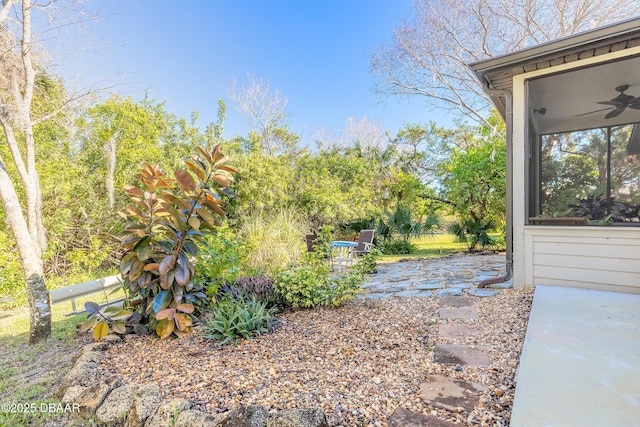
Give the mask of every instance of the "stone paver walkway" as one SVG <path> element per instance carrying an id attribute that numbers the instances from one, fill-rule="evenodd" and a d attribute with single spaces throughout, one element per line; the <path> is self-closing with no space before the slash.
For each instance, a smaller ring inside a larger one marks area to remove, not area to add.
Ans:
<path id="1" fill-rule="evenodd" d="M 498 276 L 504 273 L 505 259 L 503 255 L 458 255 L 437 259 L 427 259 L 380 265 L 377 274 L 372 275 L 370 281 L 364 285 L 363 298 L 409 297 L 430 297 L 435 294 L 440 300 L 438 337 L 434 352 L 434 362 L 449 365 L 456 365 L 456 369 L 463 369 L 462 365 L 488 367 L 492 361 L 482 347 L 454 344 L 450 342 L 480 332 L 472 323 L 479 318 L 473 304 L 477 298 L 499 295 L 500 289 L 511 287 L 511 281 L 491 286 L 494 289 L 478 289 L 477 285 L 480 281 Z M 483 384 L 470 382 L 441 375 L 429 375 L 420 386 L 420 394 L 423 401 L 431 406 L 454 412 L 466 411 L 470 412 L 478 402 L 479 396 L 487 388 Z M 421 425 L 447 426 L 452 424 L 406 410 L 395 412 L 390 418 L 390 426 L 405 427 Z"/>
<path id="2" fill-rule="evenodd" d="M 492 285 L 490 289 L 478 289 L 477 285 L 480 281 L 498 276 L 504 273 L 505 265 L 505 255 L 495 254 L 470 256 L 465 254 L 443 257 L 445 258 L 413 260 L 402 262 L 379 264 L 378 273 L 371 276 L 369 281 L 363 285 L 364 291 L 362 297 L 371 298 L 382 298 L 394 296 L 419 296 L 430 297 L 434 292 L 441 296 L 463 296 L 480 297 L 497 295 L 500 288 L 511 288 L 511 280 L 501 284 Z"/>

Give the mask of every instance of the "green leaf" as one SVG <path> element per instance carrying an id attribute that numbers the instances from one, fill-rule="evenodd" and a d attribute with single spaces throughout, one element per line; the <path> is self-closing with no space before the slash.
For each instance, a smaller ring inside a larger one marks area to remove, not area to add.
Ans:
<path id="1" fill-rule="evenodd" d="M 121 310 L 112 316 L 111 315 L 111 320 L 115 321 L 126 320 L 130 318 L 133 313 L 132 311 L 128 310 Z"/>
<path id="2" fill-rule="evenodd" d="M 174 320 L 162 319 L 158 324 L 156 328 L 156 332 L 161 338 L 165 338 L 170 336 L 173 331 L 175 327 L 175 323 Z"/>
<path id="3" fill-rule="evenodd" d="M 171 292 L 168 290 L 162 290 L 155 296 L 154 301 L 153 308 L 155 313 L 157 313 L 168 306 L 171 300 Z"/>
<path id="4" fill-rule="evenodd" d="M 195 191 L 195 182 L 192 176 L 187 171 L 183 170 L 177 170 L 174 174 L 176 178 L 179 188 L 185 193 L 189 193 Z"/>
<path id="5" fill-rule="evenodd" d="M 194 310 L 194 306 L 190 304 L 180 304 L 175 308 L 179 311 L 189 314 L 193 312 Z"/>
<path id="6" fill-rule="evenodd" d="M 109 331 L 109 327 L 107 323 L 103 321 L 99 321 L 96 325 L 94 329 L 93 335 L 95 341 L 99 341 L 102 338 L 107 335 Z"/>
<path id="7" fill-rule="evenodd" d="M 142 272 L 144 267 L 144 263 L 139 259 L 135 256 L 133 256 L 131 261 L 131 265 L 128 277 L 132 281 L 136 280 L 140 275 Z"/>
<path id="8" fill-rule="evenodd" d="M 105 308 L 103 311 L 104 314 L 112 315 L 121 311 L 121 308 L 117 306 L 113 306 L 113 305 Z"/>
<path id="9" fill-rule="evenodd" d="M 167 308 L 160 310 L 156 315 L 156 319 L 159 320 L 165 319 L 167 318 L 171 320 L 174 317 L 175 313 L 175 309 L 173 308 Z"/>
<path id="10" fill-rule="evenodd" d="M 188 160 L 184 160 L 184 162 L 190 170 L 196 174 L 201 181 L 204 181 L 206 178 L 206 174 L 204 169 L 200 163 L 200 162 L 192 160 L 186 159 Z"/>
<path id="11" fill-rule="evenodd" d="M 190 281 L 191 277 L 190 271 L 189 270 L 186 266 L 178 265 L 177 265 L 174 271 L 175 271 L 175 280 L 182 286 L 186 286 L 186 284 Z"/>
<path id="12" fill-rule="evenodd" d="M 114 332 L 118 334 L 125 334 L 126 332 L 126 328 L 123 322 L 117 322 L 112 325 L 112 327 Z"/>
<path id="13" fill-rule="evenodd" d="M 162 275 L 166 274 L 173 268 L 175 264 L 175 260 L 173 255 L 169 255 L 164 258 L 160 264 L 159 269 L 160 274 Z"/>
<path id="14" fill-rule="evenodd" d="M 98 304 L 94 302 L 86 302 L 84 305 L 85 309 L 88 313 L 93 314 L 98 313 L 100 310 L 100 308 Z"/>
<path id="15" fill-rule="evenodd" d="M 98 321 L 97 317 L 92 317 L 92 318 L 85 321 L 80 324 L 80 330 L 81 332 L 85 332 L 91 329 L 96 325 Z"/>

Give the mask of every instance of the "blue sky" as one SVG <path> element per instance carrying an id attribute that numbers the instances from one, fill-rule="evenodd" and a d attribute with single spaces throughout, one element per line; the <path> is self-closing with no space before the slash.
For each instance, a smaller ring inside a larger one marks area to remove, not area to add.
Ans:
<path id="1" fill-rule="evenodd" d="M 378 121 L 393 135 L 406 123 L 435 121 L 444 125 L 450 125 L 426 106 L 424 99 L 381 98 L 371 91 L 375 80 L 370 70 L 368 54 L 390 38 L 392 33 L 411 12 L 411 0 L 352 0 L 296 1 L 220 0 L 180 2 L 140 0 L 103 3 L 102 20 L 84 25 L 91 39 L 79 41 L 84 44 L 82 51 L 70 51 L 62 62 L 61 75 L 68 82 L 83 83 L 116 77 L 121 83 L 114 91 L 140 100 L 147 91 L 152 98 L 166 101 L 167 110 L 179 116 L 189 117 L 192 110 L 198 109 L 202 126 L 216 118 L 216 101 L 221 97 L 228 104 L 225 136 L 246 135 L 249 123 L 237 110 L 226 94 L 234 76 L 240 85 L 247 82 L 247 74 L 268 80 L 272 89 L 277 88 L 288 100 L 289 126 L 309 143 L 316 129 L 323 128 L 339 132 L 348 116 L 367 117 Z"/>

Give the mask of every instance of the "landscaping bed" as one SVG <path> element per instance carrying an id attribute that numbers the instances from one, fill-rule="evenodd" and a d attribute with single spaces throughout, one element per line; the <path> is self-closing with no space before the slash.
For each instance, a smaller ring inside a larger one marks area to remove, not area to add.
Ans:
<path id="1" fill-rule="evenodd" d="M 338 308 L 320 308 L 285 312 L 279 315 L 279 324 L 275 331 L 249 341 L 245 340 L 223 346 L 202 337 L 204 331 L 196 327 L 193 334 L 178 340 L 127 335 L 125 341 L 111 346 L 98 368 L 103 374 L 114 373 L 121 375 L 124 383 L 156 383 L 165 398 L 187 398 L 194 408 L 213 414 L 223 413 L 240 405 L 259 404 L 270 410 L 319 406 L 326 414 L 331 426 L 387 425 L 390 415 L 400 407 L 456 423 L 475 425 L 508 425 L 515 388 L 514 379 L 525 334 L 533 291 L 508 289 L 491 298 L 475 298 L 474 305 L 479 319 L 456 319 L 455 323 L 467 323 L 476 327 L 477 331 L 458 339 L 438 339 L 439 324 L 453 321 L 439 319 L 440 297 L 414 298 L 361 299 L 349 302 Z M 426 405 L 420 393 L 420 384 L 433 373 L 487 385 L 473 411 L 449 411 Z M 492 361 L 488 368 L 434 363 L 434 347 L 442 342 L 482 347 Z"/>

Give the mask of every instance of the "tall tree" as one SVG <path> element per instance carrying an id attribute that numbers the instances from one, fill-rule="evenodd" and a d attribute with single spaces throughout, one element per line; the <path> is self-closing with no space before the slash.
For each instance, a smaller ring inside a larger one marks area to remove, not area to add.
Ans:
<path id="1" fill-rule="evenodd" d="M 379 79 L 375 87 L 377 93 L 384 95 L 425 96 L 430 105 L 451 110 L 484 125 L 491 126 L 487 112 L 491 103 L 466 64 L 576 33 L 640 14 L 640 0 L 472 0 L 461 2 L 457 0 L 414 0 L 413 17 L 394 31 L 393 39 L 370 56 L 373 71 Z"/>
<path id="2" fill-rule="evenodd" d="M 235 103 L 239 111 L 247 117 L 251 125 L 259 132 L 258 141 L 265 153 L 270 155 L 275 154 L 278 148 L 295 148 L 297 138 L 291 138 L 291 132 L 286 128 L 287 114 L 286 108 L 288 100 L 282 96 L 278 90 L 272 91 L 268 82 L 263 79 L 249 76 L 247 86 L 238 86 L 236 78 L 228 89 L 228 94 Z"/>
<path id="3" fill-rule="evenodd" d="M 40 112 L 32 110 L 35 91 L 39 89 L 37 82 L 38 68 L 35 57 L 37 52 L 33 39 L 32 14 L 38 10 L 47 11 L 56 2 L 37 3 L 30 0 L 4 0 L 0 12 L 0 126 L 3 132 L 3 141 L 9 149 L 12 164 L 7 164 L 7 156 L 0 156 L 0 197 L 3 201 L 6 222 L 13 234 L 20 257 L 26 280 L 27 295 L 30 311 L 30 333 L 29 342 L 33 344 L 48 338 L 51 333 L 51 312 L 49 298 L 44 279 L 42 255 L 47 245 L 47 241 L 42 212 L 42 194 L 39 175 L 36 166 L 36 140 L 35 133 L 38 124 L 57 116 L 60 112 L 73 98 L 65 99 L 55 108 Z M 14 169 L 16 173 L 11 173 L 9 169 Z"/>
<path id="4" fill-rule="evenodd" d="M 6 221 L 13 233 L 20 255 L 26 279 L 28 298 L 30 309 L 30 343 L 36 343 L 49 337 L 51 333 L 51 313 L 49 299 L 44 279 L 42 254 L 46 246 L 46 236 L 42 219 L 42 197 L 35 158 L 35 145 L 33 128 L 37 121 L 31 115 L 31 106 L 33 98 L 36 72 L 33 61 L 31 17 L 32 5 L 29 0 L 22 1 L 18 17 L 17 34 L 12 32 L 7 24 L 7 19 L 12 8 L 16 4 L 16 0 L 7 0 L 0 12 L 0 43 L 2 43 L 2 74 L 0 96 L 0 123 L 22 186 L 26 195 L 25 211 L 24 212 L 13 181 L 7 170 L 4 159 L 0 158 L 0 195 L 4 203 Z"/>

